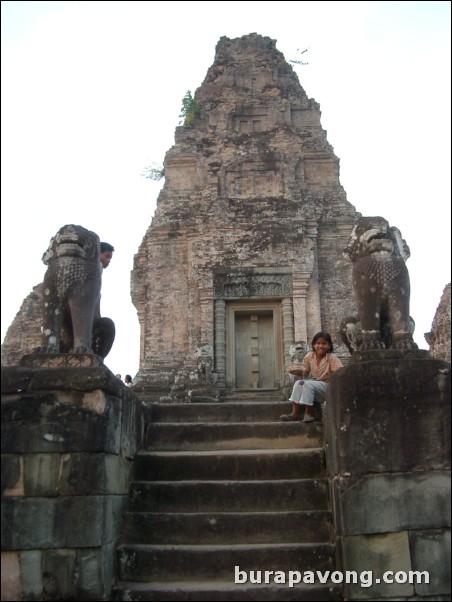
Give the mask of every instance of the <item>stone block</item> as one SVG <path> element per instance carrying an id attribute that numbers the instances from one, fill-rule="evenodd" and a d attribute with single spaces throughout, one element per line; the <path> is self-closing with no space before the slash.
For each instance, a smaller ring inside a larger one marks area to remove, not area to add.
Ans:
<path id="1" fill-rule="evenodd" d="M 121 442 L 121 455 L 133 459 L 138 450 L 142 449 L 144 442 L 144 436 L 145 424 L 143 403 L 136 395 L 132 388 L 124 387 L 122 406 L 122 419 Z"/>
<path id="2" fill-rule="evenodd" d="M 42 562 L 42 550 L 31 550 L 29 551 L 20 551 L 20 565 L 22 585 L 23 595 L 23 599 L 28 600 L 42 600 L 43 585 Z"/>
<path id="3" fill-rule="evenodd" d="M 109 454 L 85 454 L 75 453 L 63 456 L 61 475 L 59 485 L 59 491 L 61 495 L 75 495 L 79 496 L 90 495 L 127 494 L 132 462 L 120 456 Z"/>
<path id="4" fill-rule="evenodd" d="M 68 452 L 100 452 L 119 453 L 121 426 L 121 399 L 108 396 L 103 411 L 99 412 L 98 408 L 93 407 L 92 395 L 88 393 L 89 397 L 88 407 L 83 406 L 85 396 L 84 392 L 74 391 L 72 397 L 72 403 L 69 403 L 65 395 L 63 403 L 59 398 L 57 393 L 24 394 L 20 398 L 2 402 L 2 420 L 1 443 L 3 453 L 45 453 Z"/>
<path id="5" fill-rule="evenodd" d="M 94 356 L 76 356 L 69 354 L 58 355 L 38 354 L 31 354 L 22 358 L 23 366 L 1 366 L 1 389 L 2 395 L 13 395 L 18 393 L 43 391 L 70 390 L 88 391 L 100 389 L 111 395 L 121 398 L 125 387 L 105 365 L 95 366 L 99 359 Z M 47 363 L 50 367 L 40 367 Z"/>
<path id="6" fill-rule="evenodd" d="M 44 498 L 4 498 L 1 505 L 2 515 L 1 527 L 2 533 L 3 550 L 20 550 L 95 547 L 111 542 L 117 537 L 121 522 L 122 512 L 127 496 L 99 496 Z"/>
<path id="7" fill-rule="evenodd" d="M 98 356 L 91 354 L 54 353 L 36 353 L 24 355 L 20 361 L 20 366 L 31 368 L 51 368 L 74 367 L 80 368 L 83 367 L 103 366 L 102 359 Z"/>
<path id="8" fill-rule="evenodd" d="M 6 550 L 15 550 L 51 547 L 51 540 L 54 506 L 53 500 L 40 498 L 30 498 L 4 497 L 1 502 L 1 536 L 2 548 Z"/>
<path id="9" fill-rule="evenodd" d="M 25 496 L 38 497 L 52 497 L 58 495 L 58 486 L 61 458 L 61 454 L 32 454 L 23 456 L 24 476 L 24 492 Z"/>
<path id="10" fill-rule="evenodd" d="M 7 489 L 12 489 L 16 486 L 19 481 L 21 474 L 20 460 L 18 455 L 10 454 L 1 454 L 1 488 L 2 494 Z"/>
<path id="11" fill-rule="evenodd" d="M 428 571 L 429 575 L 429 583 L 415 584 L 415 593 L 420 596 L 445 595 L 451 593 L 451 534 L 450 529 L 446 530 L 423 530 L 410 532 L 409 536 L 412 559 L 412 568 L 416 571 Z"/>
<path id="12" fill-rule="evenodd" d="M 105 366 L 100 367 L 68 367 L 35 369 L 28 387 L 28 392 L 47 391 L 75 390 L 82 391 L 89 391 L 100 389 L 107 393 L 120 398 L 124 389 L 125 385 L 110 372 Z"/>
<path id="13" fill-rule="evenodd" d="M 75 550 L 69 550 L 62 549 L 58 550 L 47 550 L 43 552 L 43 560 L 42 564 L 43 578 L 43 591 L 45 600 L 76 600 L 76 554 Z"/>
<path id="14" fill-rule="evenodd" d="M 97 548 L 83 548 L 77 550 L 78 583 L 77 584 L 77 600 L 110 600 L 111 588 L 114 577 L 114 572 L 116 547 L 113 543 Z"/>
<path id="15" fill-rule="evenodd" d="M 33 374 L 32 370 L 26 368 L 22 368 L 18 366 L 1 366 L 1 391 L 2 395 L 12 395 L 19 394 L 27 390 L 28 386 L 31 381 Z"/>
<path id="16" fill-rule="evenodd" d="M 419 470 L 436 470 L 450 468 L 450 371 L 443 373 L 450 365 L 440 360 L 416 358 L 358 362 L 350 364 L 333 376 L 330 383 L 326 407 L 327 415 L 327 467 L 331 475 L 357 475 L 372 472 L 409 472 Z"/>
<path id="17" fill-rule="evenodd" d="M 413 596 L 414 592 L 414 585 L 407 583 L 384 583 L 383 574 L 391 570 L 394 574 L 400 571 L 409 572 L 411 568 L 409 541 L 407 532 L 367 535 L 339 537 L 337 543 L 342 565 L 339 569 L 344 573 L 348 571 L 356 571 L 358 578 L 357 583 L 344 584 L 344 598 L 348 600 L 376 600 L 382 598 L 398 599 Z M 372 585 L 364 588 L 359 577 L 361 573 L 369 575 L 372 571 Z"/>
<path id="18" fill-rule="evenodd" d="M 16 552 L 1 551 L 1 601 L 17 601 L 22 600 L 22 591 L 20 569 L 19 554 Z"/>
<path id="19" fill-rule="evenodd" d="M 353 477 L 337 477 L 333 479 L 332 488 L 336 530 L 339 535 L 350 535 L 395 532 L 416 529 L 427 529 L 449 527 L 451 522 L 450 491 L 450 471 L 432 471 L 423 473 L 387 473 L 375 475 L 364 475 Z"/>

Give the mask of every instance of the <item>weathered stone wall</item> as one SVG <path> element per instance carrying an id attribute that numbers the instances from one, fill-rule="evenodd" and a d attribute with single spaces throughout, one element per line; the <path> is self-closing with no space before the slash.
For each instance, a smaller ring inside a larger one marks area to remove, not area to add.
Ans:
<path id="1" fill-rule="evenodd" d="M 1 366 L 7 366 L 18 365 L 23 355 L 30 353 L 41 344 L 42 334 L 41 330 L 42 324 L 42 293 L 43 283 L 33 287 L 32 291 L 24 300 L 16 316 L 8 329 L 3 343 L 1 347 Z"/>
<path id="2" fill-rule="evenodd" d="M 451 361 L 451 284 L 449 283 L 444 290 L 438 307 L 433 320 L 431 332 L 424 334 L 426 340 L 430 347 L 429 348 L 430 355 L 434 358 L 441 359 L 450 363 Z"/>
<path id="3" fill-rule="evenodd" d="M 320 108 L 315 100 L 308 98 L 292 68 L 276 48 L 275 41 L 255 34 L 236 39 L 221 38 L 217 46 L 215 60 L 194 97 L 200 111 L 193 124 L 176 128 L 175 144 L 167 153 L 164 161 L 165 185 L 159 196 L 156 213 L 136 256 L 132 276 L 132 296 L 141 324 L 141 355 L 137 386 L 147 391 L 153 388 L 174 392 L 194 386 L 196 379 L 196 352 L 202 344 L 216 348 L 218 319 L 215 315 L 215 301 L 254 300 L 269 297 L 271 274 L 289 273 L 291 292 L 277 292 L 278 276 L 274 280 L 273 299 L 289 299 L 293 338 L 284 342 L 286 348 L 296 340 L 309 341 L 321 327 L 331 332 L 339 355 L 349 356 L 337 335 L 342 317 L 354 312 L 350 261 L 342 255 L 350 233 L 359 215 L 348 201 L 339 180 L 339 163 L 320 123 Z M 217 279 L 230 277 L 225 291 L 218 293 Z M 242 283 L 260 281 L 253 292 Z M 218 356 L 213 361 L 218 369 Z"/>
<path id="4" fill-rule="evenodd" d="M 21 365 L 2 369 L 2 600 L 109 600 L 114 574 L 115 545 L 127 496 L 132 459 L 141 445 L 143 430 L 141 403 L 129 388 L 125 386 L 104 366 L 96 365 L 96 359 L 91 356 L 36 356 L 25 356 Z M 38 368 L 47 359 L 52 367 Z"/>
<path id="5" fill-rule="evenodd" d="M 372 587 L 363 586 L 360 582 L 344 585 L 344 596 L 346 600 L 360 599 L 382 600 L 387 599 L 446 600 L 450 598 L 450 510 L 450 365 L 443 361 L 430 359 L 426 351 L 409 352 L 382 352 L 367 352 L 368 360 L 354 361 L 333 376 L 329 387 L 326 408 L 326 435 L 327 467 L 332 480 L 332 499 L 337 540 L 339 570 L 354 571 L 359 575 L 364 571 L 372 571 Z M 429 572 L 429 583 L 408 583 L 409 571 Z M 384 571 L 393 571 L 394 583 L 384 583 Z M 406 582 L 398 581 L 394 577 L 400 570 L 406 573 Z"/>

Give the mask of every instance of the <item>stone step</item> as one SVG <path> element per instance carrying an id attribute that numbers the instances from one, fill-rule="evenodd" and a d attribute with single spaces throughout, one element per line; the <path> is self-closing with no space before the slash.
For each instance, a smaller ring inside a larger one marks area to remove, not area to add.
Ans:
<path id="1" fill-rule="evenodd" d="M 263 572 L 261 576 L 262 584 L 247 583 L 241 584 L 235 584 L 231 581 L 179 582 L 164 583 L 160 582 L 147 583 L 127 582 L 120 582 L 113 591 L 113 601 L 118 602 L 124 601 L 157 602 L 178 602 L 182 601 L 191 602 L 263 602 L 278 601 L 297 602 L 301 600 L 305 602 L 334 602 L 342 600 L 340 585 L 329 583 L 323 585 L 318 583 L 312 584 L 297 584 L 290 588 L 288 581 L 289 576 L 286 572 L 286 584 L 264 583 L 265 576 Z"/>
<path id="2" fill-rule="evenodd" d="M 266 389 L 261 388 L 257 389 L 222 389 L 221 398 L 224 401 L 242 401 L 255 400 L 256 398 L 269 399 L 269 400 L 276 399 L 285 399 L 283 392 L 279 389 Z"/>
<path id="3" fill-rule="evenodd" d="M 318 543 L 331 541 L 331 513 L 327 511 L 285 511 L 283 512 L 238 512 L 166 513 L 160 512 L 126 513 L 122 529 L 121 541 L 130 544 L 136 543 L 159 544 L 221 544 L 294 543 L 303 542 Z"/>
<path id="4" fill-rule="evenodd" d="M 217 423 L 228 422 L 234 423 L 241 422 L 268 422 L 277 423 L 281 414 L 288 413 L 291 408 L 291 402 L 274 400 L 267 401 L 257 400 L 245 402 L 194 403 L 154 403 L 145 405 L 145 413 L 148 423 L 161 422 L 198 422 L 202 423 L 211 422 Z"/>
<path id="5" fill-rule="evenodd" d="M 279 389 L 238 389 L 204 392 L 199 392 L 193 391 L 190 399 L 186 398 L 178 401 L 173 401 L 165 402 L 159 401 L 161 397 L 161 388 L 159 385 L 154 392 L 149 384 L 147 386 L 137 385 L 134 386 L 134 392 L 140 400 L 146 404 L 154 404 L 154 403 L 167 405 L 178 404 L 187 404 L 192 405 L 197 404 L 202 405 L 205 403 L 244 402 L 260 400 L 263 401 L 285 401 L 288 397 Z"/>
<path id="6" fill-rule="evenodd" d="M 118 545 L 117 552 L 119 577 L 121 581 L 171 581 L 209 580 L 213 579 L 234 581 L 234 567 L 239 566 L 243 571 L 261 570 L 284 571 L 316 571 L 333 570 L 335 546 L 328 544 L 295 544 L 286 543 L 280 544 L 202 545 L 154 545 L 136 544 Z"/>
<path id="7" fill-rule="evenodd" d="M 267 479 L 271 475 L 278 479 L 313 478 L 323 475 L 325 467 L 323 449 L 317 448 L 307 449 L 218 450 L 214 451 L 141 451 L 136 455 L 134 465 L 134 479 L 139 480 L 204 480 L 252 480 Z"/>
<path id="8" fill-rule="evenodd" d="M 129 489 L 129 504 L 117 549 L 118 580 L 112 600 L 222 601 L 233 600 L 340 600 L 340 584 L 298 584 L 294 587 L 272 582 L 234 583 L 235 566 L 245 571 L 279 571 L 289 576 L 289 571 L 334 570 L 335 548 L 332 544 L 332 518 L 329 507 L 321 422 L 307 424 L 279 422 L 280 414 L 290 412 L 291 403 L 280 400 L 275 392 L 236 392 L 221 402 L 155 403 L 145 404 L 147 423 L 144 448 L 134 459 L 134 480 Z"/>
<path id="9" fill-rule="evenodd" d="M 322 427 L 320 423 L 311 423 L 305 424 L 301 422 L 289 423 L 280 422 L 228 423 L 157 422 L 148 424 L 145 437 L 145 449 L 150 450 L 205 450 L 291 448 L 313 448 L 322 446 Z"/>
<path id="10" fill-rule="evenodd" d="M 231 481 L 227 480 L 203 481 L 193 481 L 133 482 L 130 487 L 129 496 L 129 512 L 201 512 L 271 512 L 328 510 L 328 483 L 326 479 L 304 479 L 276 480 L 253 480 Z"/>

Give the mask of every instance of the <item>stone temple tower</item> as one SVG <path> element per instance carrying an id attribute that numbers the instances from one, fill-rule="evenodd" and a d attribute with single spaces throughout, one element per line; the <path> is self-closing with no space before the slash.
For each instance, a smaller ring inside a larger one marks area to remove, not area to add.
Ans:
<path id="1" fill-rule="evenodd" d="M 337 340 L 341 318 L 355 312 L 350 261 L 342 254 L 351 231 L 359 215 L 348 201 L 339 180 L 339 163 L 321 125 L 319 104 L 307 96 L 293 70 L 276 46 L 276 41 L 253 33 L 237 39 L 221 38 L 217 44 L 215 60 L 194 97 L 194 118 L 176 129 L 174 146 L 167 152 L 164 162 L 165 184 L 159 196 L 156 213 L 136 255 L 132 275 L 132 299 L 137 309 L 141 328 L 140 366 L 136 386 L 154 392 L 154 399 L 177 399 L 206 385 L 218 390 L 279 389 L 284 381 L 284 365 L 290 361 L 294 343 L 308 342 L 319 329 L 331 332 L 338 355 L 349 355 Z"/>

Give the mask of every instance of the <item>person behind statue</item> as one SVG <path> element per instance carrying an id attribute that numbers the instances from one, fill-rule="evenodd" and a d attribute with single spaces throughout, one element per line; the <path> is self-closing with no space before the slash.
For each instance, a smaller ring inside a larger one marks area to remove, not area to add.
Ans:
<path id="1" fill-rule="evenodd" d="M 311 413 L 311 409 L 315 400 L 320 403 L 324 401 L 326 397 L 327 385 L 331 375 L 344 365 L 333 352 L 333 344 L 330 334 L 326 332 L 319 332 L 314 335 L 311 343 L 312 351 L 308 352 L 301 363 L 299 375 L 303 378 L 296 381 L 293 387 L 289 401 L 292 401 L 292 413 L 281 415 L 279 420 L 286 421 L 296 421 L 300 420 L 300 413 L 301 405 L 305 406 L 304 422 L 312 422 L 314 419 Z M 310 377 L 307 381 L 303 379 Z"/>
<path id="2" fill-rule="evenodd" d="M 115 336 L 115 326 L 113 321 L 109 318 L 102 318 L 100 311 L 100 295 L 94 313 L 93 329 L 92 346 L 94 353 L 104 359 L 108 354 L 113 344 Z M 114 248 L 111 244 L 104 242 L 100 242 L 100 255 L 99 259 L 104 270 L 108 267 L 113 256 Z"/>
<path id="3" fill-rule="evenodd" d="M 126 374 L 124 378 L 124 382 L 126 386 L 131 387 L 133 386 L 132 377 L 130 374 Z"/>
<path id="4" fill-rule="evenodd" d="M 105 242 L 101 242 L 100 245 L 100 261 L 104 269 L 108 267 L 110 263 L 113 256 L 114 248 L 111 244 Z"/>

